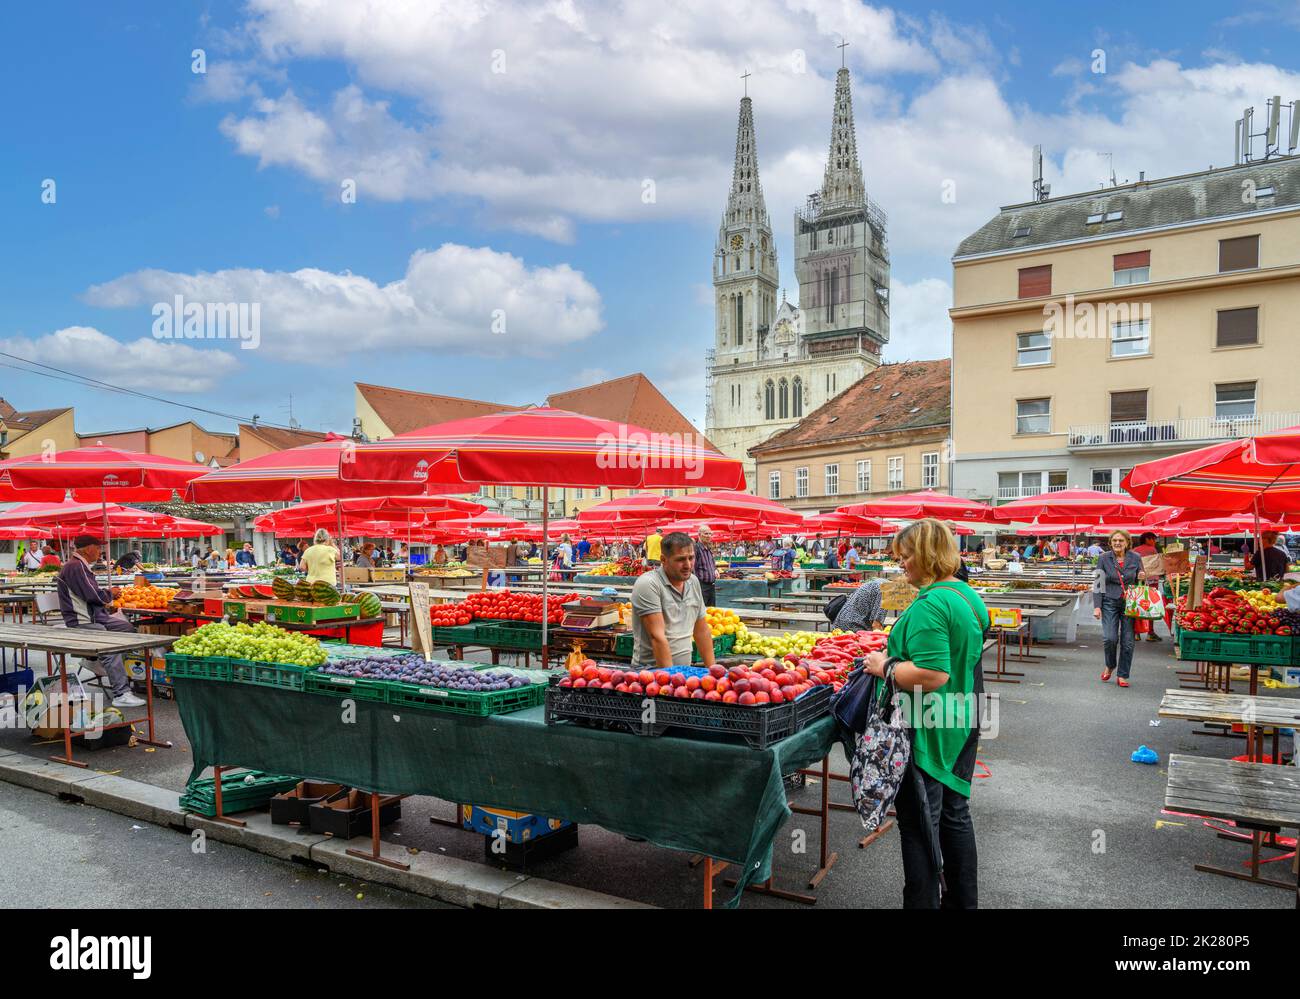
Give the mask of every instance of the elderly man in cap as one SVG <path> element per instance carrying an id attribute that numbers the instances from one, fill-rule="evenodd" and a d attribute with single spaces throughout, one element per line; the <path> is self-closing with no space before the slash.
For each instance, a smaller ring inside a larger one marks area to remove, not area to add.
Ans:
<path id="1" fill-rule="evenodd" d="M 57 576 L 57 591 L 60 609 L 66 627 L 121 632 L 134 632 L 134 628 L 122 617 L 113 615 L 107 608 L 119 593 L 118 588 L 100 589 L 91 567 L 101 557 L 100 541 L 91 535 L 80 535 L 74 541 L 75 554 L 60 570 Z M 140 707 L 146 702 L 132 693 L 121 654 L 114 654 L 98 658 L 104 667 L 109 683 L 113 706 L 120 708 Z"/>

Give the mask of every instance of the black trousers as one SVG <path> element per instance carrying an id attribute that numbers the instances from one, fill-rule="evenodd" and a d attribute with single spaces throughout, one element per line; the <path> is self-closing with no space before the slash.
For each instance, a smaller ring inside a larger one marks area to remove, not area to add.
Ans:
<path id="1" fill-rule="evenodd" d="M 705 604 L 708 607 L 716 606 L 716 588 L 715 583 L 710 582 L 708 583 L 701 583 L 701 588 Z"/>
<path id="2" fill-rule="evenodd" d="M 968 799 L 925 773 L 912 761 L 895 800 L 896 819 L 900 835 L 904 873 L 904 908 L 938 908 L 977 909 L 977 860 L 976 841 Z M 956 768 L 960 772 L 969 753 L 971 772 L 979 735 L 974 731 Z"/>

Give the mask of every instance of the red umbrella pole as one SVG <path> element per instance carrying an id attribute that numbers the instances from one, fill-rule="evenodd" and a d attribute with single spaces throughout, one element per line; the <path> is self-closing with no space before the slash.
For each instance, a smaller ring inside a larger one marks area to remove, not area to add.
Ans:
<path id="1" fill-rule="evenodd" d="M 548 628 L 549 612 L 548 602 L 549 594 L 548 588 L 549 572 L 548 542 L 549 518 L 549 486 L 544 485 L 542 489 L 543 506 L 542 529 L 543 555 L 542 559 L 543 575 L 542 636 L 542 668 L 547 668 L 549 664 Z"/>

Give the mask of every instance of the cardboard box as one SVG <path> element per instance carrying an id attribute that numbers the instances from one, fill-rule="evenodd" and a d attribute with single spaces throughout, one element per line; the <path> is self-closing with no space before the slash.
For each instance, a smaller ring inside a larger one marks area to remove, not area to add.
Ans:
<path id="1" fill-rule="evenodd" d="M 343 579 L 345 583 L 367 582 L 371 581 L 370 568 L 355 566 L 343 566 Z"/>
<path id="2" fill-rule="evenodd" d="M 499 829 L 507 842 L 521 844 L 559 831 L 573 825 L 571 821 L 516 811 L 466 804 L 461 806 L 462 824 L 466 830 L 492 837 Z"/>

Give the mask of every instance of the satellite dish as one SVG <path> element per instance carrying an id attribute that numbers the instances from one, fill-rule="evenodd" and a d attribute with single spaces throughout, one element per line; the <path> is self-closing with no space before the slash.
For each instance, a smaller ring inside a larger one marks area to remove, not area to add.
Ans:
<path id="1" fill-rule="evenodd" d="M 205 462 L 205 457 L 202 451 L 197 451 L 197 449 L 194 453 L 194 458 L 196 462 L 201 464 Z"/>

